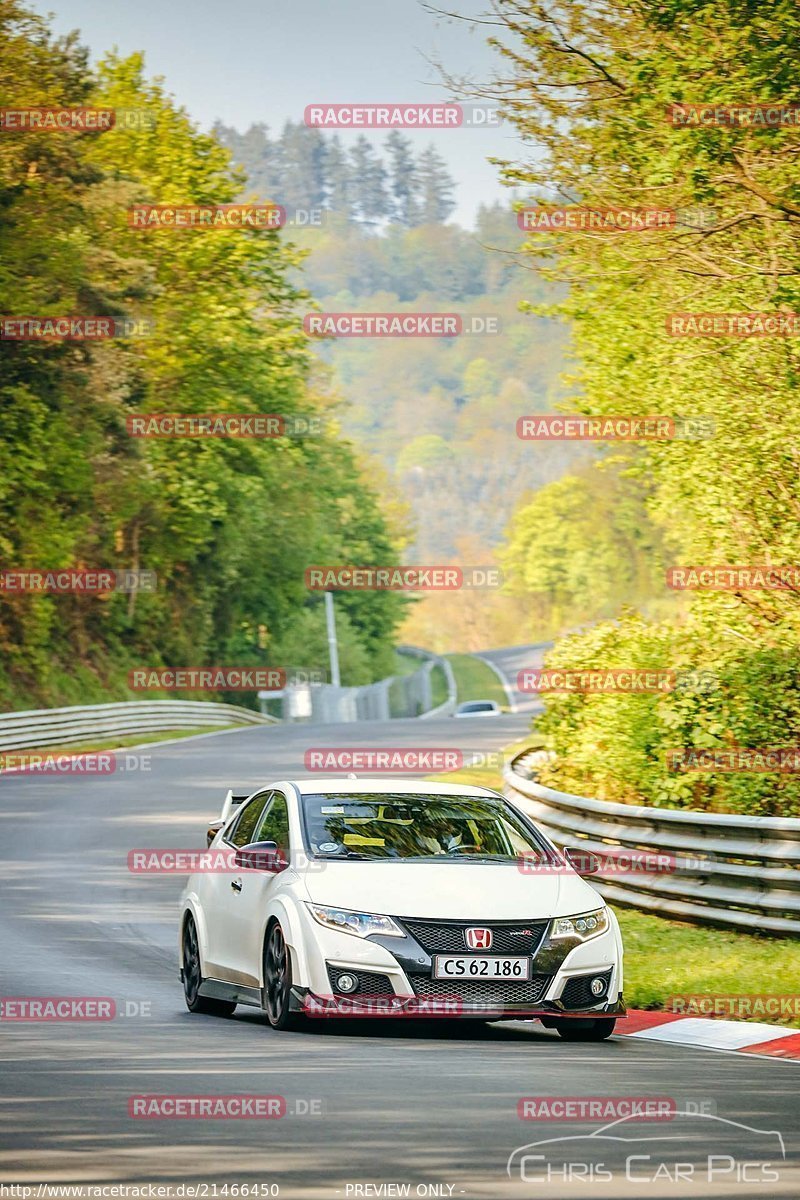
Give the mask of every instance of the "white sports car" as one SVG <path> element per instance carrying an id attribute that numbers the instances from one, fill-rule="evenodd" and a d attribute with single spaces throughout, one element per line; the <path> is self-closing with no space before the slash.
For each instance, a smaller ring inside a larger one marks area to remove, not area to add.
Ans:
<path id="1" fill-rule="evenodd" d="M 191 1011 L 229 1016 L 240 1003 L 263 1008 L 273 1028 L 297 1027 L 313 1016 L 447 1016 L 488 1020 L 536 1017 L 568 1039 L 597 1040 L 608 1036 L 625 1010 L 622 999 L 622 947 L 617 920 L 598 893 L 574 870 L 575 852 L 559 852 L 524 812 L 490 789 L 453 784 L 336 778 L 277 782 L 241 798 L 228 793 L 220 819 L 208 828 L 208 861 L 189 879 L 181 901 L 179 954 L 186 1004 Z"/>

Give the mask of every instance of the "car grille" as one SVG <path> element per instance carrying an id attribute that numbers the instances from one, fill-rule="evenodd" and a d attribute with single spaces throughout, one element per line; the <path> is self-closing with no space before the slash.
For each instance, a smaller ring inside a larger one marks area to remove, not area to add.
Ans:
<path id="1" fill-rule="evenodd" d="M 358 987 L 355 992 L 347 993 L 348 996 L 393 996 L 395 992 L 391 982 L 385 974 L 352 970 L 348 968 L 335 967 L 328 964 L 328 974 L 332 993 L 338 995 L 345 995 L 338 991 L 335 982 L 336 978 L 345 973 L 352 975 L 358 979 Z"/>
<path id="2" fill-rule="evenodd" d="M 474 927 L 489 928 L 492 933 L 492 943 L 488 954 L 531 955 L 536 953 L 548 927 L 549 921 L 532 921 L 524 919 L 512 922 L 490 922 L 477 920 L 470 922 L 448 922 L 398 918 L 409 933 L 429 954 L 440 953 L 463 953 L 468 950 L 464 935 L 466 929 Z"/>
<path id="3" fill-rule="evenodd" d="M 610 982 L 611 970 L 574 977 L 568 980 L 563 989 L 560 999 L 565 1009 L 582 1009 L 591 1007 L 604 1002 L 607 998 L 608 987 Z M 596 996 L 591 992 L 590 983 L 597 978 L 602 978 L 606 984 L 602 995 Z"/>
<path id="4" fill-rule="evenodd" d="M 535 976 L 531 979 L 517 982 L 470 980 L 453 981 L 414 975 L 410 975 L 409 979 L 417 996 L 429 998 L 444 998 L 461 1001 L 465 1005 L 477 1004 L 503 1006 L 507 1004 L 534 1004 L 539 1002 L 545 994 L 551 981 L 552 976 Z"/>

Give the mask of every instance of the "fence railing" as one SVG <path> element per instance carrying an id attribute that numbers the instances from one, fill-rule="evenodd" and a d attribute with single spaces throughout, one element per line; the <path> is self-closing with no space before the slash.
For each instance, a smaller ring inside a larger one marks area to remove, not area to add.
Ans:
<path id="1" fill-rule="evenodd" d="M 275 720 L 254 711 L 227 704 L 213 702 L 160 700 L 126 702 L 15 712 L 0 714 L 0 751 L 104 741 L 114 737 L 123 737 L 167 730 L 181 730 L 211 726 L 264 724 Z"/>
<path id="2" fill-rule="evenodd" d="M 602 872 L 590 878 L 607 900 L 702 924 L 784 935 L 800 934 L 800 818 L 760 817 L 631 806 L 563 793 L 539 784 L 535 776 L 541 759 L 538 753 L 529 751 L 514 758 L 504 771 L 507 796 L 528 812 L 558 846 L 572 845 L 613 861 L 614 851 L 642 851 L 666 856 L 666 867 L 652 874 L 637 870 Z"/>
<path id="3" fill-rule="evenodd" d="M 394 675 L 368 685 L 348 687 L 335 687 L 329 684 L 303 685 L 307 698 L 303 704 L 293 704 L 289 707 L 300 709 L 305 719 L 324 724 L 410 717 L 428 717 L 448 714 L 454 710 L 456 699 L 455 680 L 449 662 L 428 651 L 412 646 L 398 646 L 398 653 L 420 660 L 422 664 L 418 670 L 406 675 Z M 438 667 L 444 672 L 448 693 L 446 701 L 433 708 L 432 671 Z"/>

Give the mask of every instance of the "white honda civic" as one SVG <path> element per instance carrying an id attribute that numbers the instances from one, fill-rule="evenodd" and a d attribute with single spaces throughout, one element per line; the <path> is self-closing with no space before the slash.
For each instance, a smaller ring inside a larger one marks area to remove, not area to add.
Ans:
<path id="1" fill-rule="evenodd" d="M 209 850 L 182 895 L 179 939 L 180 973 L 190 1011 L 229 1016 L 239 1003 L 263 1008 L 273 1028 L 297 1027 L 315 1016 L 459 1017 L 486 1020 L 535 1017 L 567 1039 L 596 1040 L 609 1036 L 624 1008 L 622 997 L 622 947 L 617 919 L 598 893 L 580 876 L 578 851 L 558 851 L 522 810 L 488 788 L 389 780 L 378 782 L 339 778 L 277 782 L 242 798 L 227 794 L 221 818 L 208 828 Z"/>

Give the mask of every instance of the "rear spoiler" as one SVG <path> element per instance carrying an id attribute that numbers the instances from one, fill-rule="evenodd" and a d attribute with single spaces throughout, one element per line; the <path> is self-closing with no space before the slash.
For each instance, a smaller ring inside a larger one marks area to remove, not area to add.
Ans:
<path id="1" fill-rule="evenodd" d="M 249 794 L 245 795 L 236 795 L 229 789 L 225 798 L 222 809 L 220 819 L 223 824 L 226 823 L 234 809 L 249 798 Z"/>

